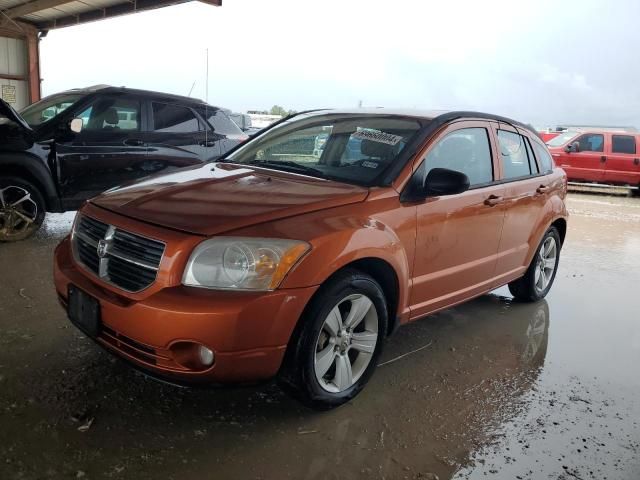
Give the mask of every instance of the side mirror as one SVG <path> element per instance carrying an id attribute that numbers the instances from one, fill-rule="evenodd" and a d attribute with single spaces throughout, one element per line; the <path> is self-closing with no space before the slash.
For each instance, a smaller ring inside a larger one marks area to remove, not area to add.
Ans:
<path id="1" fill-rule="evenodd" d="M 579 142 L 576 141 L 566 146 L 564 150 L 565 150 L 566 153 L 576 152 L 576 153 L 580 151 L 579 146 Z"/>
<path id="2" fill-rule="evenodd" d="M 76 134 L 81 132 L 83 128 L 83 120 L 80 118 L 75 118 L 70 121 L 69 126 L 69 130 L 74 133 L 76 133 Z"/>
<path id="3" fill-rule="evenodd" d="M 432 168 L 429 172 L 425 180 L 424 187 L 424 194 L 428 197 L 437 196 L 454 195 L 464 192 L 470 188 L 470 182 L 467 175 L 461 172 L 443 168 Z"/>

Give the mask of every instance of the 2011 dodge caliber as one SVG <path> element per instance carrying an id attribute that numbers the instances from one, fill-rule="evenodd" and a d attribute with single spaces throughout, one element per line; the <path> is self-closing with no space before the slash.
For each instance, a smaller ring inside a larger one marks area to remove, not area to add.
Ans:
<path id="1" fill-rule="evenodd" d="M 152 375 L 178 383 L 250 382 L 277 377 L 285 389 L 315 409 L 331 408 L 350 400 L 364 387 L 376 367 L 386 337 L 403 324 L 508 284 L 515 299 L 534 302 L 547 294 L 554 281 L 567 226 L 565 173 L 554 166 L 547 148 L 528 125 L 493 115 L 469 112 L 432 113 L 376 110 L 306 112 L 278 123 L 218 161 L 113 189 L 91 200 L 78 213 L 71 234 L 60 243 L 55 254 L 55 282 L 59 298 L 72 322 L 100 345 Z"/>

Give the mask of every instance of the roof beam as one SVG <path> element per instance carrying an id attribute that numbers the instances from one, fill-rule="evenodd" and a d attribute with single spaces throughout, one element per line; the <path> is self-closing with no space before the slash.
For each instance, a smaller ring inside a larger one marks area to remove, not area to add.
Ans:
<path id="1" fill-rule="evenodd" d="M 3 14 L 10 19 L 14 19 L 40 11 L 51 8 L 54 8 L 64 4 L 69 3 L 74 0 L 33 0 L 33 1 L 25 3 L 3 11 Z"/>

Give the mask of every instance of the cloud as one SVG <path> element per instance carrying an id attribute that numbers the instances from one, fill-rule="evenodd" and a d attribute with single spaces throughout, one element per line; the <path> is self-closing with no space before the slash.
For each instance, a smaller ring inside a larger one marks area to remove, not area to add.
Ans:
<path id="1" fill-rule="evenodd" d="M 238 110 L 269 108 L 274 103 L 295 109 L 354 106 L 362 99 L 364 105 L 485 110 L 548 126 L 563 122 L 640 124 L 640 92 L 636 80 L 640 74 L 632 49 L 640 39 L 635 19 L 640 15 L 640 2 L 621 0 L 614 7 L 595 0 L 535 1 L 512 2 L 507 0 L 430 2 L 374 0 L 303 2 L 291 0 L 233 0 L 216 9 L 196 2 L 52 32 L 41 43 L 45 94 L 98 82 L 187 94 L 195 81 L 194 96 L 205 98 L 205 49 L 209 50 L 209 102 Z"/>

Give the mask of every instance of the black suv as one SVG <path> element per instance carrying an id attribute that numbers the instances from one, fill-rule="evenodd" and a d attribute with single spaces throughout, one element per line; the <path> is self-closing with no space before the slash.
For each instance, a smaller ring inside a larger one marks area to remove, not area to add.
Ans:
<path id="1" fill-rule="evenodd" d="M 152 174 L 215 159 L 247 138 L 223 110 L 192 98 L 124 88 L 98 86 L 85 89 L 76 89 L 47 97 L 18 113 L 0 99 L 0 241 L 21 240 L 34 233 L 42 223 L 46 211 L 59 212 L 76 209 L 86 200 L 109 188 Z"/>

